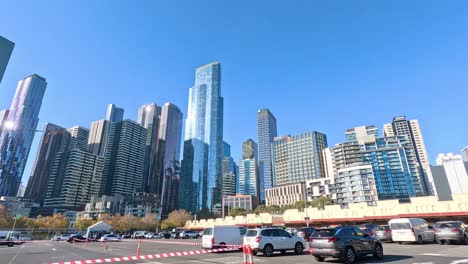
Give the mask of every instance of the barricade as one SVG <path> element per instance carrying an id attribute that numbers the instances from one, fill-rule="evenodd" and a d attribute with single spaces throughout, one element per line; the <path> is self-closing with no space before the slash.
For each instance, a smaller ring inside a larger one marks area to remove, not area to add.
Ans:
<path id="1" fill-rule="evenodd" d="M 105 263 L 122 262 L 138 260 L 148 260 L 164 258 L 184 256 L 197 255 L 204 254 L 221 252 L 238 251 L 238 248 L 234 247 L 235 248 L 224 248 L 204 250 L 197 250 L 178 252 L 167 253 L 147 255 L 141 256 L 119 257 L 111 258 L 96 259 L 88 260 L 78 260 L 72 261 L 60 262 L 48 263 L 51 264 L 72 264 Z"/>

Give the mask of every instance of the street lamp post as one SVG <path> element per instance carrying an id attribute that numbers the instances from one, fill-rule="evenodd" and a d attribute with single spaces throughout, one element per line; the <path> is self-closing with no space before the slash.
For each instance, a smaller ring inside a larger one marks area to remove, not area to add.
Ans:
<path id="1" fill-rule="evenodd" d="M 309 223 L 310 217 L 308 216 L 307 209 L 307 188 L 306 181 L 304 181 L 304 210 L 305 216 L 304 221 L 305 219 L 307 228 L 309 228 Z"/>

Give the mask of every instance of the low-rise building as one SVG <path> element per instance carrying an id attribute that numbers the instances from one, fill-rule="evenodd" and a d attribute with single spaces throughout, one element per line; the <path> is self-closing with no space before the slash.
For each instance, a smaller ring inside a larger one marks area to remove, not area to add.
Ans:
<path id="1" fill-rule="evenodd" d="M 305 187 L 304 182 L 299 182 L 301 183 L 296 183 L 280 185 L 274 187 L 270 189 L 265 189 L 266 199 L 266 206 L 275 205 L 282 206 L 289 205 L 293 205 L 297 202 L 302 200 L 303 201 L 305 197 L 304 193 Z"/>
<path id="2" fill-rule="evenodd" d="M 222 208 L 222 217 L 228 216 L 231 209 L 234 208 L 242 208 L 246 209 L 247 212 L 252 212 L 259 204 L 259 198 L 255 196 L 249 195 L 236 194 L 235 196 L 227 196 L 223 197 Z"/>
<path id="3" fill-rule="evenodd" d="M 39 204 L 32 201 L 32 199 L 21 197 L 0 196 L 0 205 L 3 205 L 11 216 L 19 215 L 29 217 L 31 214 L 31 212 L 38 208 L 39 208 Z"/>
<path id="4" fill-rule="evenodd" d="M 142 192 L 139 192 L 125 197 L 125 214 L 130 214 L 136 217 L 144 217 L 149 214 L 154 214 L 159 215 L 161 207 L 160 202 L 160 197 L 155 194 L 146 193 Z"/>
<path id="5" fill-rule="evenodd" d="M 122 214 L 123 213 L 121 209 L 124 203 L 124 196 L 120 195 L 110 196 L 105 195 L 101 196 L 92 196 L 90 202 L 86 204 L 85 209 L 83 213 L 83 217 L 86 218 L 98 219 L 101 214 L 108 214 L 113 215 L 118 213 Z"/>

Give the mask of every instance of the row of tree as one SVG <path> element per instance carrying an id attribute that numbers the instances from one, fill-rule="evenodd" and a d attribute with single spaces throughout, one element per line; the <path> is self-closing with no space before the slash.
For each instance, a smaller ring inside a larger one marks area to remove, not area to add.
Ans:
<path id="1" fill-rule="evenodd" d="M 267 206 L 263 205 L 258 206 L 254 211 L 255 214 L 263 213 L 278 214 L 283 214 L 286 210 L 291 209 L 296 209 L 303 210 L 306 206 L 304 200 L 297 202 L 293 205 L 280 206 L 276 205 Z M 332 205 L 333 201 L 330 197 L 323 196 L 307 202 L 307 207 L 313 207 L 318 209 L 323 210 L 326 205 Z M 249 212 L 243 208 L 231 208 L 230 213 L 229 211 L 229 216 L 234 216 L 232 217 L 245 215 Z"/>
<path id="2" fill-rule="evenodd" d="M 61 214 L 56 214 L 52 216 L 42 217 L 44 216 L 39 216 L 35 219 L 24 216 L 17 216 L 15 221 L 15 217 L 9 214 L 5 206 L 0 205 L 0 228 L 12 228 L 14 224 L 16 228 L 46 228 L 55 229 L 68 228 L 69 224 L 69 220 Z"/>

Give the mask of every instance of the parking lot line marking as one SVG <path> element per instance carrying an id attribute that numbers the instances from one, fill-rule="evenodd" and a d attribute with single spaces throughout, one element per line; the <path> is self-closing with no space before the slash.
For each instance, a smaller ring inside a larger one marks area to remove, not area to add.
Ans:
<path id="1" fill-rule="evenodd" d="M 446 254 L 442 254 L 432 253 L 424 253 L 419 255 L 430 256 L 446 256 Z"/>
<path id="2" fill-rule="evenodd" d="M 457 264 L 468 263 L 468 259 L 462 259 L 460 260 L 452 261 L 451 264 Z"/>

